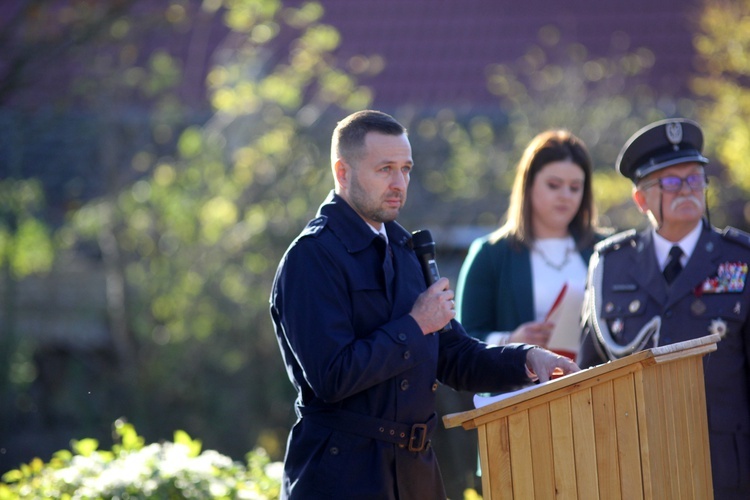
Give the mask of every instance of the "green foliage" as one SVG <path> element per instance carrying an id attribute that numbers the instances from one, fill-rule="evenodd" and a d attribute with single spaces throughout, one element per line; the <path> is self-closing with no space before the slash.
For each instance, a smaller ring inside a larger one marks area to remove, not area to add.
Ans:
<path id="1" fill-rule="evenodd" d="M 630 135 L 649 122 L 676 114 L 690 116 L 694 111 L 690 103 L 659 94 L 647 85 L 648 74 L 655 62 L 653 53 L 646 48 L 626 49 L 629 43 L 622 33 L 613 34 L 611 56 L 594 57 L 579 43 L 564 43 L 558 28 L 547 26 L 540 31 L 538 43 L 528 48 L 523 56 L 513 62 L 495 64 L 488 68 L 488 89 L 498 97 L 498 112 L 484 116 L 457 117 L 455 112 L 446 109 L 433 116 L 422 118 L 410 125 L 417 163 L 415 178 L 440 200 L 449 200 L 450 210 L 444 213 L 432 211 L 435 222 L 496 225 L 506 207 L 517 162 L 529 141 L 541 131 L 552 128 L 567 128 L 585 141 L 592 155 L 595 169 L 595 201 L 600 213 L 605 214 L 604 224 L 626 229 L 638 224 L 641 219 L 636 210 L 626 211 L 624 207 L 634 208 L 630 201 L 631 185 L 614 170 L 617 154 Z M 423 162 L 433 166 L 420 177 L 420 167 Z M 484 210 L 500 205 L 500 209 Z M 466 205 L 467 210 L 456 209 Z"/>
<path id="2" fill-rule="evenodd" d="M 25 180 L 6 179 L 0 181 L 0 267 L 5 266 L 9 267 L 15 280 L 31 274 L 48 271 L 51 267 L 54 255 L 54 247 L 48 227 L 36 214 L 43 208 L 45 200 L 39 182 L 33 179 Z"/>
<path id="3" fill-rule="evenodd" d="M 332 52 L 341 41 L 335 28 L 318 23 L 322 11 L 317 3 L 308 3 L 296 8 L 282 8 L 279 2 L 252 0 L 205 3 L 211 15 L 220 15 L 234 31 L 235 45 L 210 71 L 206 83 L 215 115 L 204 125 L 189 126 L 173 137 L 174 148 L 156 155 L 161 138 L 181 129 L 179 108 L 160 104 L 175 102 L 171 78 L 181 72 L 176 60 L 160 53 L 153 63 L 141 67 L 137 90 L 156 100 L 152 118 L 154 145 L 134 153 L 132 164 L 137 167 L 138 179 L 79 209 L 62 232 L 67 243 L 91 242 L 99 244 L 106 261 L 116 263 L 109 270 L 125 283 L 122 318 L 134 356 L 122 372 L 130 375 L 123 381 L 132 397 L 127 416 L 151 433 L 165 432 L 158 422 L 190 422 L 189 431 L 236 453 L 263 436 L 276 457 L 283 451 L 283 442 L 291 420 L 292 388 L 286 379 L 268 314 L 268 296 L 276 265 L 295 232 L 300 230 L 333 185 L 325 153 L 320 153 L 318 132 L 329 108 L 362 107 L 369 103 L 369 92 L 339 68 Z M 266 45 L 281 32 L 295 35 L 289 57 L 271 60 Z M 127 73 L 129 68 L 116 66 L 113 71 Z M 188 10 L 182 22 L 191 22 Z M 156 78 L 163 86 L 150 85 Z M 333 127 L 325 124 L 326 136 Z M 225 422 L 217 427 L 212 419 Z"/>
<path id="4" fill-rule="evenodd" d="M 729 182 L 717 182 L 712 186 L 716 191 L 715 199 L 721 200 L 723 205 L 729 206 L 735 199 L 744 213 L 744 217 L 740 215 L 735 222 L 746 226 L 750 220 L 750 205 L 746 201 L 750 186 L 750 90 L 747 84 L 750 73 L 750 0 L 727 1 L 706 1 L 700 19 L 700 30 L 694 38 L 694 44 L 699 57 L 699 74 L 693 81 L 693 89 L 700 98 L 700 120 L 707 138 L 706 145 L 708 157 L 725 166 Z"/>
<path id="5" fill-rule="evenodd" d="M 38 458 L 4 474 L 0 483 L 0 500 L 18 500 L 43 498 L 112 500 L 124 498 L 135 499 L 225 499 L 244 498 L 261 500 L 278 498 L 280 490 L 281 464 L 271 462 L 265 450 L 259 447 L 246 455 L 246 465 L 212 450 L 201 451 L 201 443 L 192 439 L 183 431 L 175 431 L 173 442 L 163 442 L 146 445 L 144 439 L 138 436 L 133 425 L 117 420 L 113 428 L 120 441 L 109 450 L 99 450 L 97 440 L 85 439 L 71 442 L 72 451 L 59 450 L 47 464 Z"/>

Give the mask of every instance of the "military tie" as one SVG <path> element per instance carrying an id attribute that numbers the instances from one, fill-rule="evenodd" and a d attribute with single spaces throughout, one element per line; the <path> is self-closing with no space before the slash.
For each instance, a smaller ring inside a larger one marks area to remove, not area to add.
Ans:
<path id="1" fill-rule="evenodd" d="M 386 241 L 384 235 L 379 235 L 383 242 L 385 247 L 384 254 L 383 267 L 387 294 L 389 301 L 393 302 L 394 284 L 395 272 L 394 270 L 392 250 L 390 246 Z"/>
<path id="2" fill-rule="evenodd" d="M 671 284 L 679 274 L 683 268 L 680 259 L 683 253 L 681 249 L 678 245 L 675 245 L 670 249 L 668 262 L 663 271 L 663 274 L 668 284 Z"/>

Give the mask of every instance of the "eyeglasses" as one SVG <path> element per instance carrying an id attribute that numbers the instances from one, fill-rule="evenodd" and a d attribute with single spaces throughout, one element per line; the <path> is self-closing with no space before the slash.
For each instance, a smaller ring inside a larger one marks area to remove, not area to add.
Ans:
<path id="1" fill-rule="evenodd" d="M 647 182 L 642 184 L 641 189 L 648 189 L 658 184 L 663 191 L 674 193 L 681 191 L 684 182 L 686 183 L 690 189 L 696 191 L 704 189 L 707 184 L 707 180 L 704 174 L 692 174 L 684 178 L 673 176 L 667 176 Z"/>

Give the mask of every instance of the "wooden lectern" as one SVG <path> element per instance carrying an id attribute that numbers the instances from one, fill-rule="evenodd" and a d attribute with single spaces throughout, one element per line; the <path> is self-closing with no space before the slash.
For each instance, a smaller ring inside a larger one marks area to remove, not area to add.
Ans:
<path id="1" fill-rule="evenodd" d="M 483 407 L 442 417 L 445 426 L 478 430 L 484 500 L 521 499 L 709 499 L 713 497 L 702 357 L 715 349 L 720 336 L 710 336 L 647 350 L 507 395 Z"/>

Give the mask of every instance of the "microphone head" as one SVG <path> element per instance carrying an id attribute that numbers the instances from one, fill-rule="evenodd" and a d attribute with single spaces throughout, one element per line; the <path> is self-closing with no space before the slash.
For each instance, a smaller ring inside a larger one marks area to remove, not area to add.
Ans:
<path id="1" fill-rule="evenodd" d="M 414 250 L 417 255 L 431 254 L 435 254 L 435 243 L 429 230 L 424 229 L 415 231 L 412 234 L 412 241 Z"/>

